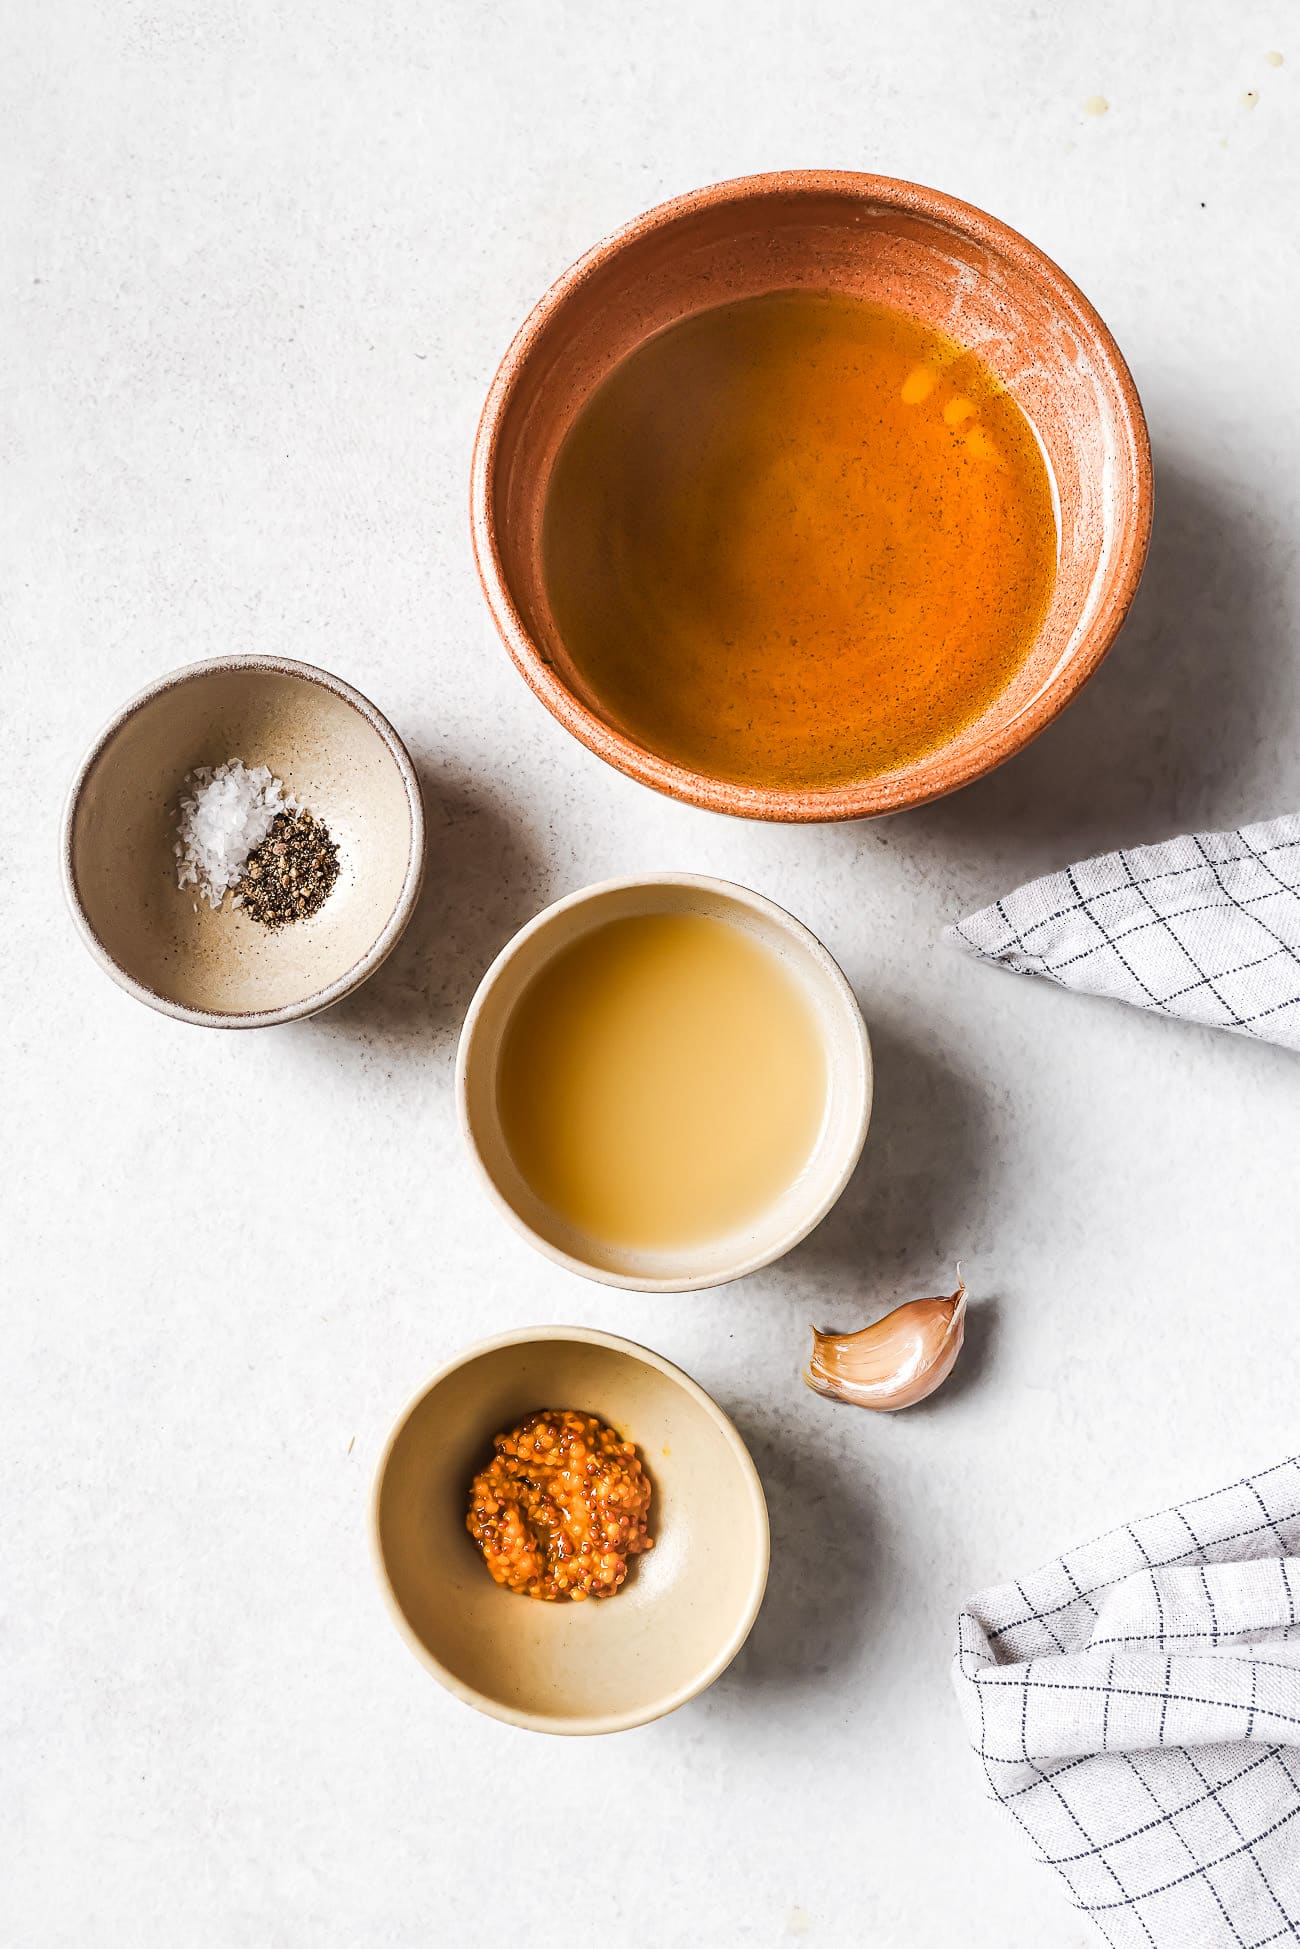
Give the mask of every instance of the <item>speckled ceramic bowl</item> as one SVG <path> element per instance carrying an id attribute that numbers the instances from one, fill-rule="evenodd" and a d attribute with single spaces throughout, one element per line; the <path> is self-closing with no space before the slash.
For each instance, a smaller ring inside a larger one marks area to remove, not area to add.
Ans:
<path id="1" fill-rule="evenodd" d="M 804 925 L 769 899 L 729 882 L 693 874 L 663 874 L 652 877 L 607 881 L 572 893 L 537 915 L 507 943 L 485 974 L 467 1012 L 458 1051 L 456 1089 L 461 1130 L 487 1193 L 506 1220 L 536 1249 L 568 1270 L 615 1287 L 646 1292 L 694 1291 L 738 1279 L 782 1256 L 819 1224 L 843 1192 L 861 1155 L 872 1111 L 873 1071 L 868 1033 L 851 986 L 827 950 Z M 781 961 L 810 1005 L 826 1057 L 828 1085 L 822 1124 L 815 1147 L 799 1176 L 744 1228 L 674 1250 L 633 1250 L 585 1236 L 571 1228 L 533 1192 L 512 1159 L 498 1110 L 497 1076 L 501 1049 L 513 1011 L 533 979 L 550 959 L 593 928 L 636 914 L 700 913 L 744 930 Z"/>
<path id="2" fill-rule="evenodd" d="M 165 675 L 124 707 L 96 740 L 71 785 L 62 829 L 62 870 L 72 917 L 98 964 L 134 997 L 180 1020 L 211 1027 L 250 1029 L 306 1017 L 340 1000 L 375 971 L 400 937 L 414 909 L 423 873 L 424 819 L 418 782 L 408 754 L 389 722 L 352 686 L 314 666 L 275 658 L 231 657 L 194 665 Z M 328 828 L 339 849 L 340 877 L 316 916 L 270 931 L 228 904 L 213 912 L 192 888 L 178 889 L 173 851 L 178 797 L 189 770 L 239 757 L 250 767 L 264 763 Z"/>
<path id="3" fill-rule="evenodd" d="M 484 592 L 508 650 L 532 689 L 565 726 L 599 756 L 648 785 L 698 805 L 734 814 L 790 821 L 840 819 L 895 811 L 937 798 L 989 771 L 1022 747 L 1058 714 L 1102 661 L 1133 598 L 1144 564 L 1152 512 L 1151 460 L 1141 405 L 1124 361 L 1097 312 L 1056 265 L 1020 235 L 976 208 L 916 184 L 846 172 L 807 171 L 758 176 L 715 185 L 654 209 L 590 251 L 559 279 L 526 320 L 502 362 L 484 408 L 474 459 L 471 501 L 473 537 Z M 616 365 L 654 332 L 719 303 L 795 287 L 852 293 L 915 316 L 976 351 L 1003 381 L 1037 429 L 1054 477 L 1060 509 L 1060 561 L 1051 605 L 1026 664 L 987 710 L 946 745 L 894 772 L 820 790 L 754 787 L 704 775 L 663 758 L 628 736 L 570 660 L 550 609 L 542 566 L 542 517 L 550 475 L 560 445 L 586 400 Z"/>
<path id="4" fill-rule="evenodd" d="M 745 1641 L 762 1603 L 770 1555 L 767 1510 L 758 1473 L 733 1423 L 693 1380 L 659 1355 L 623 1339 L 585 1328 L 554 1326 L 513 1332 L 471 1348 L 435 1375 L 404 1411 L 379 1464 L 372 1503 L 371 1539 L 382 1589 L 403 1635 L 422 1662 L 457 1698 L 495 1717 L 531 1730 L 570 1735 L 615 1732 L 661 1717 L 704 1690 L 727 1668 Z M 608 1600 L 547 1603 L 503 1590 L 492 1581 L 464 1525 L 471 1478 L 490 1459 L 492 1438 L 542 1406 L 592 1413 L 636 1445 L 652 1482 L 651 1551 L 634 1560 L 624 1587 Z"/>

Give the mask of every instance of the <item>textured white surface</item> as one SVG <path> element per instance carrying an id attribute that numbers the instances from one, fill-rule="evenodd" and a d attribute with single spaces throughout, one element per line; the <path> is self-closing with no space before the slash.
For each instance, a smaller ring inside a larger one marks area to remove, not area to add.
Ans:
<path id="1" fill-rule="evenodd" d="M 3 565 L 3 1498 L 0 1705 L 7 1779 L 0 1833 L 7 1942 L 140 1948 L 561 1943 L 1081 1946 L 1092 1938 L 981 1791 L 947 1683 L 959 1600 L 1141 1509 L 1213 1486 L 1294 1446 L 1299 1097 L 1295 1057 L 987 972 L 936 944 L 942 924 L 1026 876 L 1103 846 L 1267 816 L 1300 803 L 1295 634 L 1300 476 L 1294 358 L 1298 41 L 1281 4 L 905 5 L 483 5 L 483 0 L 29 4 L 9 9 L 0 79 L 4 198 Z M 495 362 L 528 304 L 589 241 L 661 197 L 743 170 L 825 162 L 932 181 L 997 212 L 1059 258 L 1101 308 L 1130 357 L 1152 421 L 1160 504 L 1148 581 L 1108 668 L 1054 730 L 992 780 L 924 813 L 862 828 L 761 830 L 662 802 L 598 764 L 540 711 L 496 644 L 476 587 L 464 517 L 471 433 Z M 839 1211 L 780 1268 L 709 1296 L 643 1300 L 579 1285 L 528 1253 L 488 1211 L 459 1152 L 449 1098 L 454 1035 L 474 981 L 510 930 L 549 897 L 599 876 L 667 865 L 734 876 L 792 907 L 836 952 L 861 995 L 878 1047 L 879 1109 L 861 1173 Z M 766 1476 L 776 1546 L 770 1598 L 747 1652 L 706 1698 L 657 1726 L 581 1750 L 510 1732 L 445 1698 L 402 1647 L 371 1583 L 363 1522 L 371 1467 L 401 1401 L 465 1340 L 531 1319 L 587 1321 L 646 1339 L 695 1373 L 736 1415 Z M 318 1022 L 242 1037 L 193 1031 L 133 1005 L 94 969 L 61 909 L 54 844 L 61 793 L 85 742 L 123 696 L 174 663 L 248 646 L 321 661 L 370 693 L 407 736 L 429 791 L 429 890 L 404 947 L 363 993 Z M 959 1253 L 981 1304 L 959 1381 L 896 1421 L 831 1409 L 797 1384 L 809 1316 L 844 1324 L 947 1281 Z M 216 1149 L 242 1161 L 247 1197 L 221 1237 L 184 1212 L 184 1185 Z M 589 1923 L 547 1919 L 571 1875 L 593 1884 Z"/>

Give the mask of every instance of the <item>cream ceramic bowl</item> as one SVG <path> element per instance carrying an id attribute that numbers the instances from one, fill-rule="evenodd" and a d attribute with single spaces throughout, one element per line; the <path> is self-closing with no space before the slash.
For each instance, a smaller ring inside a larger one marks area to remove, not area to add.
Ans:
<path id="1" fill-rule="evenodd" d="M 371 1534 L 379 1581 L 400 1628 L 416 1654 L 450 1692 L 486 1714 L 532 1730 L 571 1735 L 616 1732 L 663 1716 L 702 1691 L 726 1669 L 744 1643 L 761 1605 L 768 1570 L 769 1538 L 766 1504 L 757 1471 L 733 1423 L 694 1381 L 659 1355 L 625 1340 L 579 1327 L 543 1327 L 501 1336 L 470 1349 L 434 1376 L 405 1410 L 380 1462 L 373 1495 Z M 594 1414 L 636 1445 L 654 1487 L 649 1526 L 656 1547 L 633 1562 L 625 1586 L 608 1600 L 548 1603 L 503 1590 L 493 1582 L 464 1526 L 471 1478 L 490 1459 L 492 1438 L 543 1406 Z"/>
<path id="2" fill-rule="evenodd" d="M 256 1028 L 312 1015 L 351 992 L 380 965 L 407 926 L 418 896 L 423 871 L 424 823 L 419 786 L 409 756 L 388 720 L 352 686 L 314 666 L 280 659 L 231 657 L 185 667 L 160 679 L 124 707 L 96 740 L 70 788 L 62 830 L 62 871 L 71 913 L 88 948 L 104 970 L 134 997 L 177 1019 L 216 1028 Z M 193 888 L 178 890 L 173 852 L 177 801 L 187 772 L 237 757 L 250 767 L 264 763 L 327 826 L 340 851 L 340 877 L 317 916 L 276 930 L 264 929 L 238 909 L 211 910 Z"/>
<path id="3" fill-rule="evenodd" d="M 509 1222 L 538 1250 L 573 1272 L 613 1286 L 643 1291 L 672 1292 L 704 1288 L 738 1278 L 779 1258 L 816 1226 L 840 1196 L 859 1158 L 870 1119 L 872 1068 L 867 1031 L 851 988 L 829 953 L 804 926 L 772 901 L 732 883 L 690 874 L 669 874 L 650 879 L 611 880 L 576 892 L 543 911 L 514 936 L 489 968 L 470 1004 L 459 1045 L 456 1088 L 461 1129 L 488 1193 Z M 583 933 L 613 920 L 648 913 L 688 911 L 716 917 L 744 929 L 780 958 L 812 1004 L 827 1057 L 828 1097 L 819 1140 L 803 1172 L 751 1227 L 677 1253 L 621 1250 L 575 1232 L 537 1198 L 516 1168 L 503 1135 L 497 1105 L 497 1068 L 506 1025 L 522 993 L 544 964 Z"/>

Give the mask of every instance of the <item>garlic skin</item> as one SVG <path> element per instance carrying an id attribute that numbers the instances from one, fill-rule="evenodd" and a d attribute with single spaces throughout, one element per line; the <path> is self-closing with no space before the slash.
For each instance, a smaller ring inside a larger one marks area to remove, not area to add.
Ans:
<path id="1" fill-rule="evenodd" d="M 899 1411 L 928 1397 L 949 1377 L 964 1340 L 967 1289 L 959 1271 L 959 1286 L 951 1296 L 910 1301 L 868 1327 L 848 1336 L 813 1329 L 813 1349 L 803 1381 L 823 1397 L 882 1412 Z"/>

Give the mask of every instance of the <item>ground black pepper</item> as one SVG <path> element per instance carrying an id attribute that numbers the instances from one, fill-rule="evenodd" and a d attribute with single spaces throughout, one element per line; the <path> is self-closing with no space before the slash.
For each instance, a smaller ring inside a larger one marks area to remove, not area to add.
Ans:
<path id="1" fill-rule="evenodd" d="M 338 850 L 326 827 L 307 810 L 278 813 L 265 840 L 249 854 L 238 890 L 245 911 L 258 923 L 274 929 L 317 913 L 332 889 L 339 874 Z"/>

